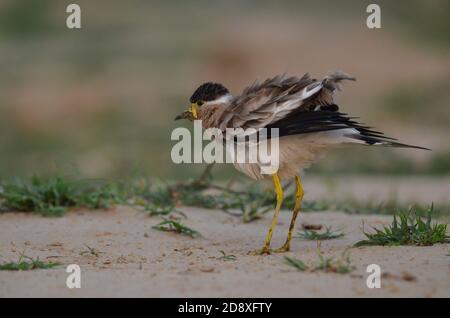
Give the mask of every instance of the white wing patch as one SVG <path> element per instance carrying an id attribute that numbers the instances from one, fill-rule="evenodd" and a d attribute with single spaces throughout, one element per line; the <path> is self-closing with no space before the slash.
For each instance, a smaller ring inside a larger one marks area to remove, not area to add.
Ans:
<path id="1" fill-rule="evenodd" d="M 304 100 L 314 95 L 318 92 L 323 88 L 323 86 L 321 82 L 317 82 L 310 85 L 309 85 L 303 89 L 302 94 L 302 96 L 303 100 Z M 316 86 L 309 90 L 309 87 L 314 86 L 315 84 Z"/>
<path id="2" fill-rule="evenodd" d="M 323 87 L 322 82 L 316 82 L 307 86 L 301 91 L 293 95 L 291 99 L 281 104 L 277 105 L 274 112 L 274 118 L 277 119 L 284 117 L 288 113 L 293 110 L 297 108 L 301 105 L 303 101 L 313 96 L 319 92 Z"/>

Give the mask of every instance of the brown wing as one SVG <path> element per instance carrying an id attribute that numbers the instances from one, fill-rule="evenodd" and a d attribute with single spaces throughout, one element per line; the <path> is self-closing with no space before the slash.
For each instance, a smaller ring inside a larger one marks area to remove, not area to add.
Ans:
<path id="1" fill-rule="evenodd" d="M 284 75 L 268 79 L 261 84 L 257 82 L 245 89 L 241 95 L 236 97 L 231 103 L 228 109 L 224 112 L 220 121 L 222 129 L 229 128 L 262 128 L 287 116 L 295 112 L 312 111 L 317 109 L 337 111 L 338 107 L 334 103 L 333 98 L 333 94 L 336 89 L 340 89 L 339 84 L 342 80 L 354 80 L 354 78 L 342 72 L 337 72 L 326 77 L 320 81 L 311 78 L 308 73 L 300 77 L 287 77 Z"/>

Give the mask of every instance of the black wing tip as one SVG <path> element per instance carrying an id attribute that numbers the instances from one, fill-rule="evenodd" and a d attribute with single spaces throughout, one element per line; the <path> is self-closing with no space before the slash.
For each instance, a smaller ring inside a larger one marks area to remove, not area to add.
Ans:
<path id="1" fill-rule="evenodd" d="M 348 135 L 348 137 L 363 141 L 366 145 L 371 146 L 382 146 L 389 147 L 404 148 L 408 148 L 424 150 L 431 151 L 431 149 L 424 147 L 413 145 L 397 142 L 396 139 L 382 135 L 376 132 L 364 129 L 356 128 L 359 130 L 359 134 L 354 134 Z"/>
<path id="2" fill-rule="evenodd" d="M 400 143 L 394 142 L 392 142 L 393 146 L 392 144 L 393 147 L 406 148 L 417 149 L 419 150 L 432 151 L 432 149 L 424 147 L 412 145 Z"/>
<path id="3" fill-rule="evenodd" d="M 425 147 L 407 144 L 402 143 L 395 141 L 389 140 L 385 140 L 381 138 L 379 140 L 379 145 L 386 146 L 394 147 L 399 148 L 405 148 L 416 149 L 420 150 L 433 151 L 430 149 Z M 375 145 L 377 145 L 377 142 L 375 142 Z"/>

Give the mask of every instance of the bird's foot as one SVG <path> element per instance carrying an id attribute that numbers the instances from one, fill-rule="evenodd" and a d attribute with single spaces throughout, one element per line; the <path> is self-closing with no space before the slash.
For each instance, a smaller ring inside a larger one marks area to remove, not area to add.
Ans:
<path id="1" fill-rule="evenodd" d="M 258 249 L 253 251 L 249 251 L 248 254 L 249 255 L 255 256 L 260 255 L 270 255 L 271 253 L 271 249 L 268 247 L 263 247 L 262 249 Z"/>
<path id="2" fill-rule="evenodd" d="M 273 250 L 273 252 L 278 253 L 282 253 L 291 251 L 290 250 L 290 244 L 285 243 L 284 245 L 279 248 Z"/>

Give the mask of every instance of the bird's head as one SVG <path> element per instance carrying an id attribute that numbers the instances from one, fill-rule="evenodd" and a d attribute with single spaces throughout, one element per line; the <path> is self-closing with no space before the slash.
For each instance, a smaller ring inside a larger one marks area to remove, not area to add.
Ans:
<path id="1" fill-rule="evenodd" d="M 206 107 L 209 105 L 211 105 L 229 102 L 231 96 L 227 88 L 225 88 L 222 84 L 216 83 L 208 82 L 199 86 L 194 92 L 190 98 L 190 107 L 185 111 L 176 117 L 175 120 L 183 119 L 187 119 L 191 121 L 197 119 L 201 119 L 201 113 L 200 111 L 201 107 Z"/>

